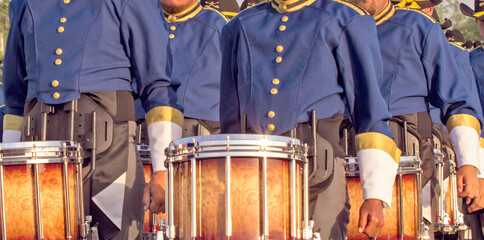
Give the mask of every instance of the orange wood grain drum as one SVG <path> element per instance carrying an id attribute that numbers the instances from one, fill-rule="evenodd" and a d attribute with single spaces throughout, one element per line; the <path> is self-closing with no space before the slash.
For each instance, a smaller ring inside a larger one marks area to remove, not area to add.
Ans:
<path id="1" fill-rule="evenodd" d="M 144 175 L 146 183 L 150 181 L 152 173 L 152 163 L 149 145 L 138 145 L 137 148 L 143 167 Z M 166 220 L 165 213 L 161 213 L 156 215 L 156 219 L 153 219 L 153 215 L 149 211 L 145 211 L 144 218 L 144 233 L 153 233 L 161 230 L 159 223 L 160 220 Z M 162 182 L 162 187 L 166 190 L 166 183 Z M 163 177 L 163 181 L 166 179 Z"/>
<path id="2" fill-rule="evenodd" d="M 420 168 L 412 168 L 409 170 L 399 169 L 394 186 L 392 196 L 392 203 L 390 209 L 384 209 L 384 220 L 385 224 L 380 234 L 377 235 L 378 239 L 417 239 L 418 235 L 418 218 L 421 204 L 419 204 L 420 190 L 417 174 L 420 172 Z M 351 169 L 346 171 L 347 177 L 347 183 L 351 207 L 350 214 L 350 220 L 347 227 L 349 240 L 368 239 L 364 234 L 358 232 L 359 208 L 363 202 L 363 193 L 360 179 L 357 175 L 359 174 L 356 161 L 352 158 Z M 348 167 L 348 158 L 347 165 Z"/>
<path id="3" fill-rule="evenodd" d="M 65 239 L 70 236 L 74 239 L 80 239 L 79 230 L 80 217 L 79 204 L 82 204 L 79 194 L 78 175 L 81 161 L 79 148 L 74 147 L 72 142 L 58 142 L 49 142 L 1 143 L 0 148 L 1 157 L 0 165 L 3 169 L 2 184 L 1 188 L 4 200 L 4 207 L 5 219 L 1 219 L 0 224 L 5 224 L 6 230 L 5 234 L 0 227 L 0 233 L 8 239 L 40 239 L 39 232 L 39 225 L 43 230 L 43 239 Z M 37 204 L 34 168 L 38 167 L 40 202 L 41 224 L 37 220 Z M 68 232 L 66 211 L 69 211 L 70 227 L 70 235 Z M 68 184 L 67 188 L 64 176 L 66 165 Z M 65 198 L 67 194 L 69 199 L 68 204 Z"/>
<path id="4" fill-rule="evenodd" d="M 305 159 L 302 148 L 298 140 L 284 137 L 257 135 L 216 135 L 182 139 L 170 147 L 173 158 L 169 158 L 172 163 L 173 195 L 173 227 L 175 239 L 192 239 L 192 235 L 197 239 L 229 239 L 227 233 L 231 231 L 230 240 L 260 239 L 263 234 L 264 214 L 263 196 L 264 192 L 263 168 L 264 154 L 266 155 L 267 216 L 268 234 L 265 239 L 301 239 L 303 227 L 303 168 Z M 230 162 L 230 184 L 227 184 L 227 163 L 228 157 Z M 194 157 L 196 180 L 192 179 L 192 161 Z M 231 209 L 231 223 L 227 222 L 227 208 Z M 230 203 L 227 207 L 227 191 L 230 187 Z M 195 200 L 195 204 L 196 217 L 192 215 L 192 204 Z M 192 196 L 192 191 L 193 186 L 196 191 L 194 200 Z M 291 205 L 292 192 L 294 192 L 294 205 Z M 195 218 L 196 228 L 192 228 L 193 217 Z M 294 175 L 290 174 L 294 162 Z M 296 225 L 291 225 L 292 219 Z M 295 210 L 292 215 L 292 206 Z M 293 226 L 293 235 L 290 234 Z M 297 160 L 292 161 L 291 156 Z M 294 189 L 290 188 L 293 183 Z"/>

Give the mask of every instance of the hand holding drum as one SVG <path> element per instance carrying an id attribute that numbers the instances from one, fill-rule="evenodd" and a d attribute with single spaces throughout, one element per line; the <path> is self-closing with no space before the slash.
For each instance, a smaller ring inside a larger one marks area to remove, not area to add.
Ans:
<path id="1" fill-rule="evenodd" d="M 149 182 L 144 190 L 143 198 L 143 202 L 145 209 L 145 211 L 149 209 L 153 213 L 157 213 L 164 212 L 165 206 L 165 189 L 161 186 L 165 186 L 165 171 L 160 171 L 153 173 L 153 174 Z"/>
<path id="2" fill-rule="evenodd" d="M 368 199 L 363 202 L 360 208 L 359 220 L 358 227 L 358 231 L 365 234 L 371 238 L 379 234 L 384 226 L 383 205 L 382 201 L 378 199 Z"/>
<path id="3" fill-rule="evenodd" d="M 458 169 L 457 174 L 457 181 L 458 197 L 464 198 L 467 197 L 466 205 L 467 204 L 468 206 L 471 202 L 471 199 L 475 198 L 479 196 L 479 183 L 475 167 L 471 165 L 463 165 Z"/>

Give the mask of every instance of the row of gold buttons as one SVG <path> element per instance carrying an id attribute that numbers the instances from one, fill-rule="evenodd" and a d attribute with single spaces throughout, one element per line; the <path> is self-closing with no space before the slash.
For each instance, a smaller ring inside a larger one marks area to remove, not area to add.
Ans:
<path id="1" fill-rule="evenodd" d="M 171 27 L 170 25 L 170 30 L 173 31 L 177 30 L 176 29 L 176 26 L 172 25 Z M 176 38 L 175 37 L 175 35 L 173 34 L 169 34 L 169 38 L 172 39 Z"/>
<path id="2" fill-rule="evenodd" d="M 281 53 L 284 51 L 284 47 L 282 45 L 278 45 L 274 48 L 277 53 Z M 267 113 L 267 117 L 271 119 L 275 117 L 276 113 L 272 110 Z M 271 132 L 275 130 L 275 126 L 274 124 L 270 124 L 267 126 L 267 130 Z M 278 85 L 280 84 L 280 80 L 278 78 L 274 78 L 272 81 L 273 86 L 274 85 Z M 278 94 L 278 89 L 273 87 L 270 91 L 271 94 L 274 95 Z M 275 60 L 276 63 L 281 63 L 283 59 L 282 56 L 277 56 Z M 286 30 L 286 25 L 280 25 L 278 29 L 282 32 Z M 281 18 L 281 22 L 286 22 L 290 19 L 289 18 L 288 16 L 284 16 Z"/>
<path id="3" fill-rule="evenodd" d="M 61 48 L 57 48 L 54 53 L 58 56 L 62 55 L 63 54 L 63 50 Z M 51 86 L 55 88 L 59 86 L 59 82 L 58 80 L 54 80 L 51 82 Z M 55 58 L 54 64 L 58 66 L 62 64 L 62 60 L 61 58 L 57 58 L 56 60 Z M 60 26 L 57 28 L 57 32 L 59 33 L 63 33 L 65 30 L 64 26 Z M 60 93 L 58 92 L 54 92 L 52 96 L 55 100 L 56 99 L 60 98 Z M 65 23 L 67 22 L 67 18 L 65 17 L 61 17 L 59 20 L 60 23 Z M 65 4 L 69 4 L 71 0 L 63 0 L 64 5 Z"/>

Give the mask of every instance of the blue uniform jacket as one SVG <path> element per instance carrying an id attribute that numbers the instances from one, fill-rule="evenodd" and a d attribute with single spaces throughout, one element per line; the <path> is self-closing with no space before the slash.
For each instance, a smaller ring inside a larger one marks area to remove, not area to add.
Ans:
<path id="1" fill-rule="evenodd" d="M 172 51 L 173 61 L 172 79 L 182 83 L 177 92 L 178 98 L 178 105 L 182 106 L 184 110 L 184 116 L 191 118 L 215 121 L 219 121 L 219 100 L 221 65 L 221 59 L 220 40 L 222 28 L 227 22 L 226 18 L 217 11 L 209 8 L 204 8 L 197 2 L 181 13 L 174 15 L 165 15 L 169 32 L 170 46 Z"/>
<path id="2" fill-rule="evenodd" d="M 272 134 L 280 134 L 296 127 L 298 123 L 309 121 L 311 110 L 315 109 L 318 119 L 331 117 L 337 114 L 344 114 L 347 107 L 357 133 L 376 132 L 391 136 L 390 130 L 386 122 L 390 117 L 385 103 L 379 91 L 378 84 L 382 75 L 382 65 L 377 42 L 375 24 L 373 18 L 357 7 L 346 2 L 337 0 L 316 0 L 315 2 L 298 10 L 281 14 L 269 3 L 263 3 L 241 12 L 227 24 L 223 31 L 222 54 L 223 52 L 220 117 L 222 132 L 229 133 L 241 132 L 241 114 L 247 114 L 248 127 L 257 133 Z"/>
<path id="3" fill-rule="evenodd" d="M 384 68 L 384 81 L 381 88 L 383 96 L 388 104 L 390 113 L 394 116 L 427 111 L 429 107 L 429 103 L 442 110 L 441 122 L 446 123 L 450 116 L 457 114 L 468 114 L 479 120 L 476 103 L 472 101 L 472 95 L 467 82 L 462 80 L 459 66 L 447 40 L 440 27 L 431 17 L 417 10 L 396 7 L 390 4 L 381 14 L 375 18 L 377 25 L 378 37 L 381 44 L 381 52 Z"/>
<path id="4" fill-rule="evenodd" d="M 13 0 L 9 6 L 11 25 L 6 47 L 3 82 L 5 86 L 6 102 L 9 114 L 22 116 L 25 98 L 38 98 L 41 102 L 49 104 L 58 104 L 78 99 L 81 93 L 118 90 L 131 90 L 131 82 L 136 79 L 137 91 L 147 112 L 159 106 L 181 109 L 176 103 L 176 88 L 180 83 L 175 80 L 170 80 L 171 67 L 167 32 L 160 6 L 156 6 L 152 0 L 85 0 L 81 1 L 61 0 Z"/>
<path id="5" fill-rule="evenodd" d="M 481 102 L 479 98 L 479 94 L 478 90 L 477 81 L 474 75 L 471 65 L 470 58 L 469 60 L 470 55 L 468 51 L 455 43 L 450 43 L 450 47 L 454 55 L 458 65 L 460 71 L 462 75 L 460 78 L 463 81 L 467 82 L 468 86 L 472 93 L 472 101 L 480 105 Z M 443 124 L 441 120 L 440 110 L 432 105 L 430 107 L 430 113 L 433 123 Z M 477 109 L 478 116 L 482 119 L 482 109 Z M 484 133 L 484 131 L 481 131 L 481 134 Z"/>
<path id="6" fill-rule="evenodd" d="M 475 77 L 479 94 L 480 102 L 484 104 L 484 50 L 482 46 L 473 50 L 469 55 L 470 59 L 470 63 Z M 480 104 L 482 105 L 480 106 L 484 108 L 484 105 Z"/>

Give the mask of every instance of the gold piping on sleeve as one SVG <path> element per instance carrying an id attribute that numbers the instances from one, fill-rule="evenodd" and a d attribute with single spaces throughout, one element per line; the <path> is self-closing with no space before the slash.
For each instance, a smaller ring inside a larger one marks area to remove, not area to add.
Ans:
<path id="1" fill-rule="evenodd" d="M 8 114 L 4 116 L 3 130 L 11 130 L 22 131 L 23 119 L 23 117 L 15 115 L 9 114 Z"/>
<path id="2" fill-rule="evenodd" d="M 357 152 L 361 150 L 368 149 L 379 149 L 384 151 L 390 155 L 398 165 L 400 160 L 401 150 L 397 146 L 393 140 L 387 136 L 383 134 L 375 132 L 368 132 L 366 133 L 361 133 L 356 136 L 356 148 Z"/>
<path id="3" fill-rule="evenodd" d="M 449 133 L 456 127 L 461 126 L 466 126 L 471 127 L 477 131 L 479 137 L 481 133 L 479 121 L 473 116 L 468 114 L 455 114 L 457 115 L 453 115 L 447 120 L 446 125 L 447 128 Z"/>
<path id="4" fill-rule="evenodd" d="M 172 122 L 180 126 L 181 128 L 183 125 L 183 121 L 184 117 L 181 111 L 175 108 L 167 106 L 160 106 L 152 109 L 146 114 L 146 118 L 147 124 L 148 126 L 154 123 L 162 121 L 167 121 Z"/>

